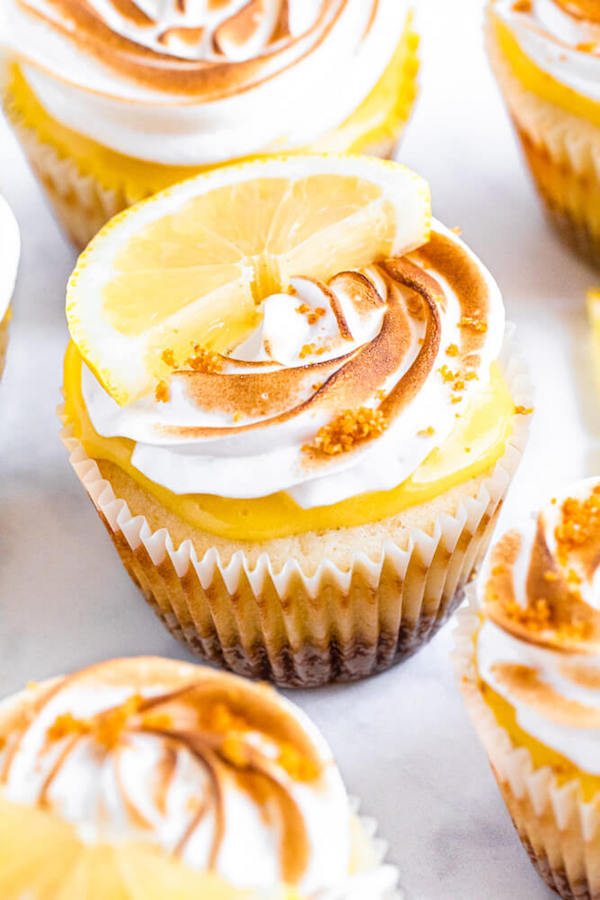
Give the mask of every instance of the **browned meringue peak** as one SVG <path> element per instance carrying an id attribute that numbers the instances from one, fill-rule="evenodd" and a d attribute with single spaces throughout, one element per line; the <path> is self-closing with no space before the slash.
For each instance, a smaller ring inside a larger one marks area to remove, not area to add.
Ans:
<path id="1" fill-rule="evenodd" d="M 555 4 L 561 8 L 565 12 L 575 18 L 587 21 L 591 23 L 600 24 L 600 3 L 596 0 L 554 0 Z"/>
<path id="2" fill-rule="evenodd" d="M 566 652 L 597 653 L 600 648 L 600 612 L 585 602 L 580 589 L 582 575 L 577 572 L 579 562 L 589 578 L 600 562 L 600 528 L 597 520 L 591 523 L 581 502 L 568 497 L 562 505 L 559 523 L 555 529 L 556 551 L 550 548 L 548 542 L 548 527 L 543 512 L 538 515 L 535 536 L 529 555 L 525 584 L 525 603 L 516 595 L 514 578 L 517 564 L 523 549 L 523 538 L 518 530 L 510 531 L 498 542 L 491 555 L 488 578 L 484 588 L 485 613 L 503 629 L 526 641 Z M 578 525 L 586 517 L 587 523 L 582 530 Z"/>
<path id="3" fill-rule="evenodd" d="M 51 701 L 71 690 L 97 692 L 104 686 L 130 688 L 127 701 L 87 718 L 78 718 L 67 712 L 60 714 L 47 728 L 38 758 L 41 766 L 48 759 L 53 760 L 36 802 L 41 807 L 52 810 L 51 787 L 83 741 L 92 742 L 104 757 L 104 765 L 113 765 L 124 808 L 135 828 L 152 830 L 153 826 L 128 791 L 128 786 L 120 776 L 120 756 L 130 737 L 141 734 L 151 735 L 164 745 L 156 767 L 156 777 L 148 788 L 150 804 L 159 816 L 165 814 L 169 789 L 175 774 L 178 751 L 186 751 L 208 775 L 206 793 L 190 811 L 173 854 L 180 858 L 197 830 L 213 821 L 210 868 L 214 868 L 228 827 L 223 788 L 229 778 L 261 808 L 265 819 L 278 829 L 281 870 L 286 881 L 297 884 L 307 868 L 310 850 L 306 826 L 286 783 L 308 782 L 317 790 L 325 767 L 299 721 L 278 702 L 274 690 L 208 671 L 199 677 L 197 668 L 161 659 L 135 658 L 101 663 L 33 690 L 20 702 L 0 711 L 0 738 L 5 749 L 0 786 L 8 784 L 20 748 Z M 269 743 L 267 751 L 254 739 L 257 733 Z"/>
<path id="4" fill-rule="evenodd" d="M 213 55 L 198 59 L 166 52 L 180 41 L 189 46 L 199 45 L 204 36 L 196 25 L 196 35 L 183 36 L 177 29 L 190 29 L 184 16 L 187 5 L 181 0 L 172 0 L 175 13 L 181 13 L 180 22 L 158 34 L 153 41 L 146 33 L 160 24 L 140 8 L 134 0 L 108 0 L 113 12 L 121 15 L 123 34 L 114 29 L 107 18 L 87 0 L 45 0 L 55 14 L 46 14 L 27 0 L 16 0 L 32 16 L 40 18 L 102 64 L 144 87 L 206 101 L 223 98 L 257 85 L 288 68 L 318 48 L 344 12 L 348 0 L 323 0 L 314 22 L 304 33 L 292 36 L 287 25 L 287 0 L 249 0 L 241 9 L 234 2 L 211 4 L 224 14 L 221 23 L 213 34 Z M 126 36 L 127 25 L 140 28 L 140 41 Z M 376 7 L 378 0 L 364 0 Z"/>
<path id="5" fill-rule="evenodd" d="M 452 366 L 468 375 L 479 360 L 478 352 L 484 343 L 489 299 L 486 280 L 462 247 L 440 233 L 435 233 L 419 254 L 383 260 L 365 270 L 371 277 L 358 272 L 344 272 L 334 276 L 326 287 L 333 298 L 343 292 L 353 300 L 353 307 L 359 317 L 385 304 L 382 326 L 373 339 L 346 353 L 343 340 L 339 343 L 340 355 L 325 362 L 313 362 L 304 366 L 272 368 L 269 363 L 262 371 L 243 372 L 248 365 L 225 357 L 221 372 L 176 371 L 171 377 L 185 381 L 187 393 L 200 408 L 240 415 L 240 420 L 230 427 L 157 426 L 161 434 L 178 438 L 209 439 L 269 428 L 291 420 L 309 410 L 325 410 L 333 417 L 342 412 L 368 406 L 379 411 L 386 424 L 392 422 L 417 395 L 432 372 L 440 349 L 441 331 L 440 311 L 445 312 L 447 303 L 444 290 L 434 275 L 441 274 L 457 295 L 462 317 L 475 323 L 461 329 L 461 340 Z M 402 376 L 387 390 L 386 381 L 404 368 L 417 326 L 426 330 L 415 357 Z M 323 462 L 323 454 L 315 447 L 307 451 L 307 462 Z M 383 302 L 375 283 L 384 288 L 387 302 Z M 264 416 L 260 421 L 244 422 L 244 417 Z M 338 318 L 342 338 L 345 327 L 342 323 Z"/>

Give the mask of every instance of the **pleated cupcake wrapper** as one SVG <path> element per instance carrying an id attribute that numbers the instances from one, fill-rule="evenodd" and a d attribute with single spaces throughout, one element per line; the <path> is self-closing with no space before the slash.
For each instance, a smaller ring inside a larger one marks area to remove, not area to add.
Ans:
<path id="1" fill-rule="evenodd" d="M 83 172 L 73 159 L 62 156 L 51 144 L 41 142 L 33 128 L 27 127 L 11 116 L 11 122 L 32 169 L 45 190 L 58 221 L 73 244 L 80 250 L 84 248 L 106 222 L 119 212 L 144 196 L 128 196 L 124 186 L 119 190 L 105 187 L 95 175 Z"/>
<path id="2" fill-rule="evenodd" d="M 386 861 L 388 843 L 377 835 L 378 827 L 375 818 L 359 815 L 361 803 L 358 798 L 350 796 L 351 813 L 359 820 L 360 829 L 366 840 L 372 860 L 349 878 L 347 882 L 337 888 L 318 892 L 309 900 L 371 900 L 403 900 L 403 894 L 398 887 L 399 875 L 398 869 Z"/>
<path id="3" fill-rule="evenodd" d="M 277 572 L 266 552 L 252 566 L 242 551 L 235 552 L 227 564 L 213 547 L 199 560 L 190 539 L 175 547 L 167 528 L 152 531 L 144 515 L 133 516 L 124 500 L 117 497 L 93 459 L 89 458 L 62 412 L 65 427 L 61 436 L 70 454 L 70 461 L 99 513 L 129 573 L 170 631 L 199 654 L 240 674 L 270 680 L 289 686 L 314 686 L 336 680 L 353 680 L 386 668 L 411 653 L 432 636 L 459 603 L 463 589 L 486 550 L 499 508 L 520 460 L 529 430 L 529 416 L 515 416 L 513 433 L 491 475 L 481 482 L 477 495 L 460 503 L 454 515 L 439 515 L 431 535 L 415 528 L 410 531 L 406 548 L 385 540 L 378 561 L 356 552 L 347 572 L 325 558 L 311 576 L 304 573 L 298 560 L 292 558 Z M 531 406 L 532 390 L 523 363 L 512 351 L 512 340 L 507 338 L 501 359 L 507 384 L 517 405 Z"/>
<path id="4" fill-rule="evenodd" d="M 564 898 L 593 899 L 600 897 L 600 795 L 590 802 L 584 800 L 580 783 L 576 779 L 562 784 L 549 766 L 535 769 L 529 749 L 515 745 L 506 730 L 499 725 L 491 708 L 485 701 L 480 689 L 474 657 L 474 637 L 481 624 L 475 584 L 470 584 L 466 592 L 468 604 L 458 612 L 453 660 L 460 689 L 473 724 L 483 744 L 512 819 L 531 861 L 542 878 Z"/>
<path id="5" fill-rule="evenodd" d="M 550 218 L 566 238 L 594 262 L 600 265 L 600 128 L 580 116 L 571 113 L 526 89 L 516 76 L 498 44 L 490 23 L 487 33 L 487 45 L 491 63 L 537 188 L 545 204 Z"/>

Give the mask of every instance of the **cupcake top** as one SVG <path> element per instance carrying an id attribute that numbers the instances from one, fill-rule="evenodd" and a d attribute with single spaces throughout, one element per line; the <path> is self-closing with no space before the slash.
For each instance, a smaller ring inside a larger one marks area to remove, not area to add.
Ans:
<path id="1" fill-rule="evenodd" d="M 563 85 L 592 100 L 600 100 L 600 5 L 594 0 L 494 0 L 493 8 L 499 18 L 510 30 L 517 41 L 520 49 L 537 67 Z"/>
<path id="2" fill-rule="evenodd" d="M 324 740 L 300 710 L 283 700 L 270 688 L 204 668 L 156 658 L 113 660 L 33 687 L 3 703 L 0 712 L 0 797 L 11 803 L 42 810 L 73 826 L 84 845 L 134 843 L 154 846 L 163 856 L 195 870 L 211 872 L 236 888 L 275 888 L 283 883 L 303 897 L 330 897 L 329 891 L 352 883 L 351 811 L 342 780 Z M 364 883 L 370 897 L 378 898 L 381 871 Z"/>
<path id="3" fill-rule="evenodd" d="M 587 773 L 600 775 L 600 479 L 589 479 L 573 485 L 568 491 L 553 498 L 535 518 L 506 533 L 492 550 L 479 585 L 484 620 L 476 641 L 476 659 L 479 676 L 497 709 L 505 701 L 516 715 L 516 727 Z"/>
<path id="4" fill-rule="evenodd" d="M 409 0 L 207 0 L 199 3 L 178 0 L 3 0 L 0 16 L 0 33 L 24 69 L 25 77 L 47 111 L 61 123 L 121 153 L 152 162 L 179 165 L 198 165 L 249 155 L 269 148 L 303 146 L 344 121 L 371 91 L 389 62 L 406 24 Z"/>
<path id="5" fill-rule="evenodd" d="M 0 195 L 0 322 L 4 318 L 13 294 L 20 252 L 20 238 L 18 226 L 15 218 L 5 200 Z"/>
<path id="6" fill-rule="evenodd" d="M 386 491 L 402 483 L 454 431 L 458 420 L 489 394 L 491 364 L 499 357 L 504 331 L 504 312 L 499 290 L 487 271 L 455 234 L 435 222 L 429 242 L 416 253 L 382 260 L 365 268 L 340 272 L 326 282 L 304 277 L 291 278 L 291 292 L 271 294 L 263 300 L 261 321 L 249 337 L 225 354 L 208 353 L 200 348 L 178 364 L 167 347 L 163 355 L 172 364 L 168 379 L 160 383 L 154 395 L 119 407 L 85 365 L 82 372 L 82 394 L 91 423 L 98 434 L 135 441 L 130 464 L 143 475 L 176 494 L 198 493 L 240 498 L 257 498 L 285 491 L 304 509 L 337 503 L 368 491 Z"/>

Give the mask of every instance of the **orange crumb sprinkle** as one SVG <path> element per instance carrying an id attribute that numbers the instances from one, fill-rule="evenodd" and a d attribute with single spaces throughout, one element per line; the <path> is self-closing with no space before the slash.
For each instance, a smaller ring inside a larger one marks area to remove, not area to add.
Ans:
<path id="1" fill-rule="evenodd" d="M 445 363 L 438 370 L 441 375 L 444 382 L 449 382 L 453 381 L 458 378 L 460 372 L 453 372 Z"/>
<path id="2" fill-rule="evenodd" d="M 592 53 L 595 51 L 598 45 L 594 42 L 581 42 L 576 45 L 575 49 L 581 52 Z"/>
<path id="3" fill-rule="evenodd" d="M 319 766 L 296 750 L 291 744 L 283 744 L 280 750 L 277 761 L 279 766 L 291 777 L 296 781 L 305 782 L 311 781 L 318 777 L 320 773 Z"/>
<path id="4" fill-rule="evenodd" d="M 208 374 L 214 374 L 222 371 L 222 361 L 220 356 L 196 343 L 192 345 L 193 354 L 186 359 L 184 365 L 196 372 L 200 372 Z"/>
<path id="5" fill-rule="evenodd" d="M 464 328 L 471 328 L 476 331 L 483 333 L 487 332 L 487 323 L 480 320 L 473 316 L 463 316 L 459 321 L 459 327 Z"/>
<path id="6" fill-rule="evenodd" d="M 161 354 L 161 360 L 168 366 L 173 369 L 177 369 L 178 367 L 177 363 L 176 363 L 173 350 L 170 348 L 166 348 Z"/>
<path id="7" fill-rule="evenodd" d="M 515 405 L 514 409 L 514 413 L 520 415 L 528 415 L 532 414 L 534 410 L 533 407 L 527 407 L 520 405 Z"/>
<path id="8" fill-rule="evenodd" d="M 303 450 L 307 451 L 316 450 L 327 455 L 336 455 L 351 450 L 355 445 L 382 433 L 389 426 L 381 410 L 364 407 L 360 407 L 355 410 L 346 410 L 337 415 L 331 422 L 319 429 L 312 444 L 304 445 Z"/>
<path id="9" fill-rule="evenodd" d="M 457 344 L 452 343 L 447 347 L 446 351 L 446 355 L 451 356 L 449 357 L 454 357 L 458 356 L 459 352 L 459 348 L 458 348 Z"/>
<path id="10" fill-rule="evenodd" d="M 431 426 L 430 426 L 425 429 L 421 430 L 417 432 L 418 436 L 433 436 L 435 433 L 435 429 Z"/>
<path id="11" fill-rule="evenodd" d="M 505 605 L 504 612 L 510 620 L 532 631 L 541 631 L 546 629 L 550 626 L 552 617 L 550 608 L 546 599 L 540 598 L 524 608 L 514 601 Z"/>
<path id="12" fill-rule="evenodd" d="M 464 377 L 466 381 L 478 380 L 478 376 L 475 372 L 471 371 L 465 373 Z"/>
<path id="13" fill-rule="evenodd" d="M 139 695 L 134 695 L 121 705 L 101 713 L 89 719 L 78 719 L 70 713 L 60 714 L 48 731 L 48 738 L 55 741 L 70 736 L 77 736 L 88 735 L 107 748 L 111 749 L 116 746 L 131 718 L 139 711 L 143 698 Z"/>
<path id="14" fill-rule="evenodd" d="M 455 404 L 460 402 L 462 398 L 460 396 L 456 395 L 455 395 L 451 397 L 451 401 L 454 405 Z"/>
<path id="15" fill-rule="evenodd" d="M 531 12 L 532 8 L 532 4 L 531 0 L 515 0 L 513 7 L 513 11 L 518 12 L 527 13 Z"/>
<path id="16" fill-rule="evenodd" d="M 160 381 L 157 385 L 155 389 L 155 397 L 158 402 L 168 402 L 170 398 L 170 390 L 169 386 L 166 381 Z"/>
<path id="17" fill-rule="evenodd" d="M 303 359 L 308 356 L 313 355 L 321 355 L 326 352 L 326 347 L 317 347 L 317 345 L 313 343 L 310 343 L 303 346 L 300 351 L 299 356 L 300 359 Z"/>
<path id="18" fill-rule="evenodd" d="M 596 485 L 589 497 L 582 501 L 575 498 L 567 498 L 563 503 L 561 509 L 561 520 L 555 530 L 555 536 L 557 543 L 558 558 L 561 565 L 565 565 L 570 553 L 579 548 L 592 539 L 598 539 L 600 532 L 600 485 Z M 570 572 L 567 580 L 572 580 Z"/>
<path id="19" fill-rule="evenodd" d="M 325 315 L 326 309 L 322 307 L 311 308 L 307 303 L 302 303 L 296 308 L 296 312 L 300 314 L 306 315 L 308 323 L 311 325 L 316 324 L 319 319 Z"/>
<path id="20" fill-rule="evenodd" d="M 459 237 L 462 233 L 462 227 L 460 226 L 453 226 L 450 230 Z"/>

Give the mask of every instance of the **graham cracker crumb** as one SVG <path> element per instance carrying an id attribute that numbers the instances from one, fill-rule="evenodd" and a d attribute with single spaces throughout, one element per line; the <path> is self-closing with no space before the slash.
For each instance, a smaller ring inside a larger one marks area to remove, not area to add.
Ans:
<path id="1" fill-rule="evenodd" d="M 196 372 L 200 372 L 208 374 L 214 374 L 220 372 L 223 366 L 221 357 L 216 353 L 207 349 L 196 343 L 192 345 L 193 354 L 186 359 L 184 365 L 188 368 Z"/>
<path id="2" fill-rule="evenodd" d="M 158 402 L 168 402 L 170 398 L 170 389 L 168 383 L 165 381 L 160 381 L 156 387 L 155 392 L 155 397 Z"/>
<path id="3" fill-rule="evenodd" d="M 358 444 L 380 434 L 389 426 L 381 410 L 364 407 L 360 407 L 355 410 L 347 410 L 340 413 L 329 423 L 319 429 L 312 444 L 304 445 L 303 450 L 308 451 L 316 450 L 327 455 L 336 455 L 350 450 Z"/>
<path id="4" fill-rule="evenodd" d="M 458 324 L 460 328 L 470 328 L 481 333 L 485 333 L 488 327 L 486 322 L 480 320 L 473 316 L 462 316 Z"/>

